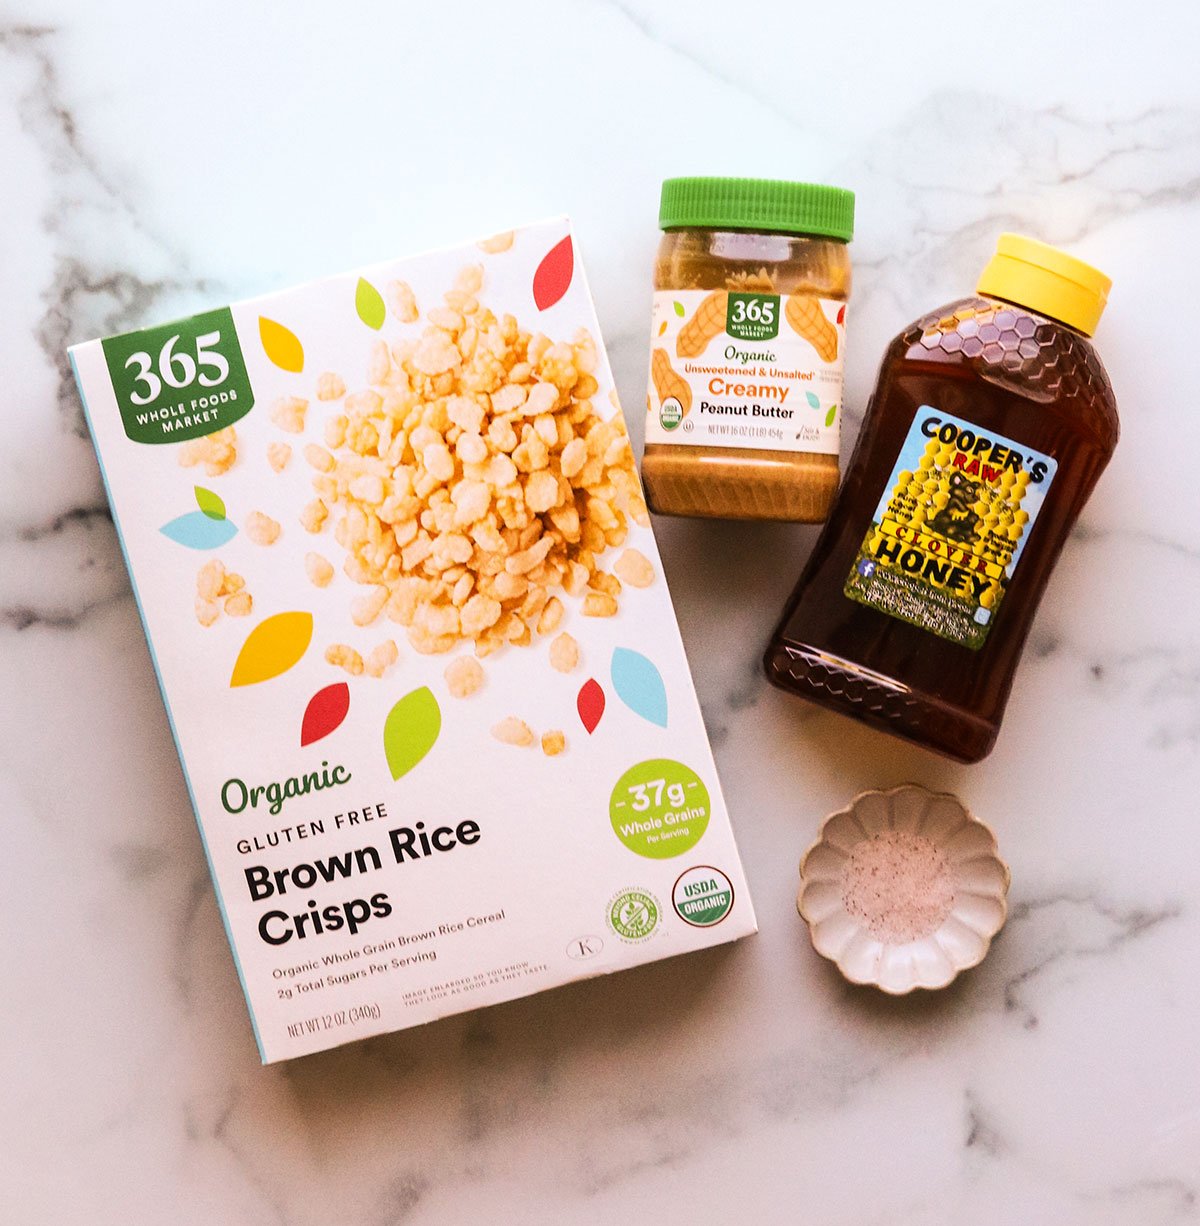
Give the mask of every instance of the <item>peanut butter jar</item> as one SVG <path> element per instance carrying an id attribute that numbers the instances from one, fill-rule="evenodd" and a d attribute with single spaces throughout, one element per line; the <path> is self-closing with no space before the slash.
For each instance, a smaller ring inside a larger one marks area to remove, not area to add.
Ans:
<path id="1" fill-rule="evenodd" d="M 661 240 L 656 259 L 643 478 L 650 509 L 666 515 L 815 522 L 825 520 L 838 488 L 846 307 L 852 279 L 847 245 L 853 234 L 854 195 L 845 189 L 817 184 L 745 178 L 674 178 L 663 183 L 660 212 Z"/>

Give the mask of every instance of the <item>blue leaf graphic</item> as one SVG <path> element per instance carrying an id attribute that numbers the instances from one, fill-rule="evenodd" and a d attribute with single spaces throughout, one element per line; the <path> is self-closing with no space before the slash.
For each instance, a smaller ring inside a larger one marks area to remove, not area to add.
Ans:
<path id="1" fill-rule="evenodd" d="M 668 710 L 666 689 L 659 670 L 647 657 L 633 650 L 619 647 L 614 650 L 611 663 L 611 676 L 614 690 L 623 703 L 644 719 L 665 728 L 668 721 Z"/>
<path id="2" fill-rule="evenodd" d="M 228 519 L 215 519 L 200 510 L 182 515 L 162 526 L 159 531 L 172 540 L 191 549 L 206 550 L 218 548 L 233 538 L 237 531 L 236 526 Z"/>
<path id="3" fill-rule="evenodd" d="M 819 409 L 820 405 L 820 399 L 816 394 L 810 391 L 806 391 L 805 395 L 809 406 L 814 409 Z"/>

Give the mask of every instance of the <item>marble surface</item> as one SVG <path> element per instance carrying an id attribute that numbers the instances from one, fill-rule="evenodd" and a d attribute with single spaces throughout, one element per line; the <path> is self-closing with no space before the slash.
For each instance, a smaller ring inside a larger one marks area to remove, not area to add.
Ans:
<path id="1" fill-rule="evenodd" d="M 806 4 L 628 3 L 247 6 L 216 0 L 200 8 L 15 1 L 0 16 L 3 386 L 0 390 L 0 914 L 3 918 L 0 1179 L 4 1221 L 19 1223 L 605 1223 L 644 1218 L 908 1226 L 958 1222 L 1152 1226 L 1200 1219 L 1200 637 L 1200 550 L 1196 548 L 1195 237 L 1200 219 L 1200 20 L 1191 4 L 1091 4 L 1085 28 L 1061 5 L 1028 20 L 972 6 L 931 14 L 895 5 L 854 6 L 854 17 Z M 662 522 L 659 536 L 763 930 L 743 943 L 264 1070 L 259 1064 L 64 351 L 68 343 L 561 210 L 573 214 L 625 402 L 641 404 L 658 180 L 666 174 L 708 171 L 830 179 L 859 191 L 848 403 L 862 409 L 884 341 L 917 313 L 968 290 L 1002 228 L 1065 243 L 1117 282 L 1099 340 L 1124 412 L 1123 443 L 1051 584 L 995 755 L 974 769 L 949 765 L 769 690 L 756 666 L 762 643 L 813 538 L 805 528 Z M 846 987 L 812 951 L 794 912 L 797 861 L 825 813 L 862 788 L 911 780 L 957 791 L 994 826 L 1013 871 L 1012 919 L 985 964 L 942 994 L 895 1001 Z"/>

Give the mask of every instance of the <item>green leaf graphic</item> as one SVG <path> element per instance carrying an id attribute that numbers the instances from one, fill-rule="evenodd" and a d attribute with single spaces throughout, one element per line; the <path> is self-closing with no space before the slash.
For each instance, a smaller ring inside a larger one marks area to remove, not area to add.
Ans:
<path id="1" fill-rule="evenodd" d="M 810 391 L 806 391 L 805 395 L 809 406 L 814 409 L 819 409 L 820 405 L 820 399 L 816 394 Z"/>
<path id="2" fill-rule="evenodd" d="M 439 736 L 441 725 L 441 713 L 436 698 L 427 686 L 412 691 L 397 702 L 388 714 L 384 728 L 384 747 L 387 760 L 393 779 L 398 779 L 418 764 L 429 752 Z"/>
<path id="3" fill-rule="evenodd" d="M 677 301 L 674 301 L 673 305 L 675 313 L 678 317 L 683 317 L 685 314 L 685 309 L 681 303 Z"/>
<path id="4" fill-rule="evenodd" d="M 838 407 L 836 403 L 830 407 L 825 419 L 825 426 L 828 427 L 832 426 L 836 417 Z"/>
<path id="5" fill-rule="evenodd" d="M 198 485 L 193 488 L 198 508 L 208 517 L 215 520 L 222 520 L 226 518 L 226 507 L 222 499 L 214 492 Z"/>
<path id="6" fill-rule="evenodd" d="M 363 323 L 375 330 L 381 329 L 386 317 L 386 309 L 383 299 L 377 290 L 366 280 L 360 277 L 356 288 L 355 303 L 357 314 Z"/>

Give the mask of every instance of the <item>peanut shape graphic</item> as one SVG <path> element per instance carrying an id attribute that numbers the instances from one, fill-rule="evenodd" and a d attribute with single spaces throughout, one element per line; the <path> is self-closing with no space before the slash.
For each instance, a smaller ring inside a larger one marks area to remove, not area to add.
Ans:
<path id="1" fill-rule="evenodd" d="M 838 336 L 836 328 L 826 317 L 818 301 L 810 295 L 789 295 L 785 310 L 786 317 L 793 330 L 812 345 L 823 361 L 830 363 L 836 359 L 838 352 Z"/>
<path id="2" fill-rule="evenodd" d="M 702 300 L 693 316 L 681 329 L 676 339 L 676 353 L 679 358 L 693 358 L 702 354 L 713 337 L 724 331 L 727 311 L 728 295 L 725 290 L 716 290 Z"/>

